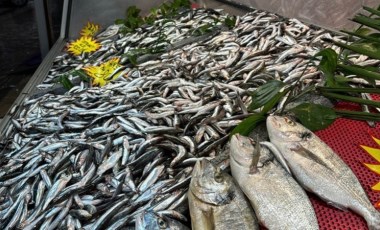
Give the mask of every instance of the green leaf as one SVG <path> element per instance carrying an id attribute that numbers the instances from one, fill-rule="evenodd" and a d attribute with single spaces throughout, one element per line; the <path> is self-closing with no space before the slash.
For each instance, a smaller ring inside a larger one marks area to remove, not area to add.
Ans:
<path id="1" fill-rule="evenodd" d="M 135 54 L 127 54 L 128 59 L 131 64 L 135 66 L 137 65 L 137 55 Z"/>
<path id="2" fill-rule="evenodd" d="M 358 15 L 354 17 L 353 21 L 358 23 L 369 27 L 380 31 L 380 22 L 378 20 L 370 18 L 366 16 L 360 15 Z"/>
<path id="3" fill-rule="evenodd" d="M 86 82 L 90 82 L 91 78 L 86 74 L 84 70 L 81 69 L 79 70 L 72 71 L 74 72 L 72 74 L 80 77 L 82 81 Z"/>
<path id="4" fill-rule="evenodd" d="M 269 81 L 265 84 L 259 87 L 253 92 L 251 96 L 252 98 L 252 102 L 248 108 L 248 110 L 252 111 L 263 106 L 266 106 L 265 110 L 268 111 L 278 102 L 279 98 L 280 98 L 288 92 L 289 88 L 286 88 L 287 85 L 281 81 L 274 80 L 270 80 L 272 81 Z"/>
<path id="5" fill-rule="evenodd" d="M 326 77 L 326 84 L 329 86 L 333 86 L 337 85 L 335 83 L 334 74 L 336 70 L 338 60 L 338 56 L 336 52 L 332 49 L 330 48 L 326 48 L 328 49 L 324 49 L 317 53 L 314 57 L 322 57 L 322 58 L 318 67 L 325 75 Z"/>
<path id="6" fill-rule="evenodd" d="M 332 124 L 337 117 L 337 116 L 334 110 L 328 107 L 326 107 L 321 105 L 309 103 L 303 103 L 292 109 L 290 111 L 300 120 L 303 125 L 312 131 L 320 130 L 326 128 L 331 124 Z"/>
<path id="7" fill-rule="evenodd" d="M 339 75 L 335 75 L 334 77 L 335 81 L 335 85 L 330 87 L 350 87 L 349 83 L 350 81 L 351 80 L 345 77 L 346 76 Z"/>
<path id="8" fill-rule="evenodd" d="M 363 6 L 363 9 L 369 12 L 374 15 L 380 16 L 380 11 L 366 6 Z"/>
<path id="9" fill-rule="evenodd" d="M 142 11 L 135 6 L 131 6 L 127 8 L 126 13 L 126 14 L 127 19 L 128 17 L 132 17 L 136 18 L 139 17 L 139 13 Z"/>
<path id="10" fill-rule="evenodd" d="M 368 28 L 360 28 L 356 30 L 355 33 L 358 34 L 363 35 L 367 35 L 372 32 L 372 30 Z"/>
<path id="11" fill-rule="evenodd" d="M 121 24 L 125 24 L 126 23 L 125 19 L 116 19 L 115 22 L 115 24 L 120 25 Z"/>
<path id="12" fill-rule="evenodd" d="M 224 21 L 224 24 L 230 29 L 232 29 L 235 25 L 236 21 L 236 17 L 226 17 Z"/>
<path id="13" fill-rule="evenodd" d="M 344 30 L 340 30 L 344 33 L 357 37 L 361 38 L 366 41 L 369 42 L 367 41 L 376 42 L 380 42 L 380 39 L 377 38 L 373 36 L 364 34 L 365 33 L 356 32 L 352 32 Z M 361 28 L 364 29 L 368 29 L 366 28 Z"/>
<path id="14" fill-rule="evenodd" d="M 63 75 L 59 77 L 58 81 L 62 84 L 64 88 L 68 90 L 72 88 L 74 86 L 71 81 L 70 81 L 66 75 Z"/>
<path id="15" fill-rule="evenodd" d="M 258 114 L 254 114 L 245 119 L 237 126 L 233 129 L 230 135 L 231 136 L 237 133 L 238 133 L 244 136 L 248 136 L 250 133 L 260 122 L 265 121 L 266 117 L 262 114 L 260 113 L 256 113 Z"/>
<path id="16" fill-rule="evenodd" d="M 365 43 L 359 43 L 350 45 L 336 41 L 333 41 L 334 44 L 343 48 L 348 49 L 360 54 L 363 54 L 372 58 L 376 59 L 380 59 L 380 44 L 378 43 L 367 42 Z"/>

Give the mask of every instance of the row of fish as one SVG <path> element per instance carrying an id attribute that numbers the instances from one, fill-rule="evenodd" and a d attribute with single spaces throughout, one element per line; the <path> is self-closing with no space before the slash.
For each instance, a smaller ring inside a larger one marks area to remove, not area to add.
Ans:
<path id="1" fill-rule="evenodd" d="M 321 48 L 329 45 L 320 39 L 324 37 L 341 39 L 323 30 L 314 29 L 294 19 L 284 19 L 274 14 L 256 10 L 237 19 L 235 27 L 227 32 L 219 26 L 226 16 L 217 11 L 200 9 L 184 12 L 173 20 L 157 20 L 153 26 L 139 29 L 134 33 L 122 35 L 115 24 L 97 37 L 104 42 L 102 48 L 93 54 L 76 57 L 66 54 L 58 57 L 43 84 L 38 88 L 50 88 L 57 77 L 87 65 L 99 63 L 115 57 L 123 57 L 122 63 L 126 62 L 125 55 L 132 49 L 152 48 L 159 40 L 160 32 L 165 31 L 165 38 L 173 44 L 190 37 L 196 28 L 215 22 L 217 33 L 197 41 L 170 49 L 158 56 L 139 63 L 137 67 L 126 68 L 128 78 L 120 78 L 102 88 L 89 88 L 83 81 L 64 95 L 45 94 L 27 99 L 17 111 L 13 109 L 13 119 L 2 140 L 0 164 L 0 226 L 4 229 L 24 228 L 32 229 L 38 226 L 42 229 L 99 229 L 146 228 L 150 225 L 153 229 L 172 228 L 186 229 L 188 221 L 188 199 L 208 213 L 211 209 L 197 201 L 206 197 L 207 190 L 188 193 L 192 171 L 195 178 L 211 175 L 215 171 L 217 175 L 211 185 L 219 186 L 218 181 L 225 181 L 225 189 L 220 196 L 207 201 L 216 203 L 245 197 L 236 185 L 231 185 L 227 174 L 218 171 L 228 169 L 230 160 L 227 143 L 231 129 L 249 115 L 247 108 L 251 101 L 249 93 L 272 78 L 292 83 L 301 77 L 302 84 L 299 90 L 310 84 L 317 84 L 323 79 L 308 58 Z M 245 220 L 252 220 L 248 226 L 257 226 L 251 206 L 237 201 L 233 204 L 238 208 L 228 213 L 215 207 L 211 210 L 227 219 L 225 224 L 230 223 L 237 210 L 244 210 Z M 291 178 L 280 168 L 268 151 L 260 157 L 263 165 L 269 164 L 278 169 L 277 174 L 287 178 L 287 186 L 300 200 L 304 199 L 304 193 L 295 189 Z M 279 223 L 264 224 L 268 210 L 263 210 L 259 216 L 255 208 L 256 215 L 265 226 L 275 226 Z M 359 60 L 362 65 L 374 65 L 368 58 L 351 56 L 352 61 Z M 314 221 L 309 209 L 305 208 L 303 221 Z M 209 217 L 197 213 L 208 224 Z M 352 78 L 353 83 L 361 83 L 356 78 Z M 246 156 L 236 155 L 237 161 Z M 211 161 L 215 166 L 209 166 L 206 160 Z M 305 75 L 300 75 L 306 67 Z M 281 164 L 289 168 L 282 160 Z"/>
<path id="2" fill-rule="evenodd" d="M 324 42 L 324 38 L 343 41 L 344 37 L 335 35 L 325 30 L 308 26 L 296 19 L 285 19 L 272 13 L 256 10 L 241 17 L 237 16 L 235 25 L 230 31 L 221 23 L 228 17 L 220 11 L 202 9 L 182 12 L 174 20 L 162 19 L 156 20 L 154 24 L 137 30 L 136 32 L 123 35 L 119 31 L 122 26 L 114 24 L 98 35 L 97 39 L 101 40 L 102 48 L 91 55 L 85 54 L 78 57 L 72 56 L 66 53 L 57 57 L 46 79 L 38 88 L 43 89 L 50 88 L 61 75 L 71 75 L 73 70 L 78 70 L 89 65 L 97 65 L 112 58 L 119 57 L 122 64 L 128 63 L 128 55 L 134 52 L 144 56 L 141 52 L 158 47 L 156 42 L 165 37 L 163 44 L 159 43 L 165 50 L 162 55 L 149 55 L 145 62 L 140 63 L 136 68 L 150 75 L 159 75 L 162 69 L 170 70 L 179 77 L 191 79 L 211 79 L 220 78 L 232 84 L 247 83 L 252 77 L 261 83 L 272 78 L 295 84 L 299 78 L 305 85 L 322 83 L 323 79 L 316 67 L 317 61 L 310 61 L 310 57 L 314 55 L 322 48 L 331 47 L 339 52 L 340 48 Z M 378 60 L 369 59 L 365 55 L 348 55 L 348 60 L 355 64 L 365 66 L 372 66 L 380 64 Z M 205 26 L 210 26 L 208 34 L 213 38 L 206 42 L 202 36 L 194 37 L 193 32 Z M 347 76 L 352 83 L 368 84 L 369 83 L 353 76 Z"/>

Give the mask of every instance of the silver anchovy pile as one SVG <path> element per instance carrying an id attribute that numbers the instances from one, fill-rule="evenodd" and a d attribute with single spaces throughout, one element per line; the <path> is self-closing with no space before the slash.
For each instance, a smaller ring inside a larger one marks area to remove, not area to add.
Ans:
<path id="1" fill-rule="evenodd" d="M 230 132 L 241 120 L 249 115 L 246 108 L 251 103 L 249 93 L 272 78 L 293 84 L 300 79 L 304 86 L 318 83 L 322 79 L 313 62 L 309 62 L 309 57 L 330 44 L 323 42 L 322 38 L 342 39 L 324 30 L 311 28 L 295 19 L 285 19 L 273 14 L 256 10 L 237 19 L 235 27 L 231 30 L 220 27 L 217 32 L 187 44 L 180 41 L 193 37 L 194 29 L 218 19 L 222 21 L 226 16 L 212 10 L 185 11 L 177 20 L 157 20 L 153 26 L 141 29 L 132 34 L 122 35 L 118 33 L 118 26 L 110 26 L 99 38 L 103 37 L 103 48 L 92 55 L 77 57 L 66 55 L 58 57 L 48 76 L 40 88 L 50 88 L 57 77 L 72 70 L 118 57 L 136 48 L 151 47 L 159 39 L 160 31 L 164 31 L 166 39 L 172 46 L 162 54 L 127 70 L 129 78 L 120 78 L 102 88 L 88 88 L 82 83 L 63 95 L 48 94 L 26 100 L 14 117 L 2 141 L 3 147 L 0 159 L 0 225 L 2 229 L 22 228 L 29 229 L 39 226 L 43 229 L 65 228 L 72 229 L 119 229 L 126 226 L 134 226 L 136 217 L 146 210 L 152 211 L 159 215 L 186 221 L 187 205 L 187 191 L 194 163 L 201 158 L 216 158 L 221 167 L 227 167 L 229 157 L 222 154 Z M 352 61 L 359 60 L 369 66 L 374 63 L 361 57 L 352 57 Z"/>

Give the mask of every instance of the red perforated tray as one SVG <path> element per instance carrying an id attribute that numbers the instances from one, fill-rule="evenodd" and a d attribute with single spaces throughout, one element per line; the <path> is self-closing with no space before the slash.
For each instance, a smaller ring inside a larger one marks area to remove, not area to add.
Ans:
<path id="1" fill-rule="evenodd" d="M 380 125 L 378 122 L 375 128 L 370 128 L 366 122 L 339 118 L 330 126 L 326 129 L 315 133 L 332 148 L 354 172 L 358 178 L 373 205 L 380 200 L 380 192 L 376 192 L 371 189 L 373 185 L 380 181 L 380 176 L 371 171 L 364 166 L 362 162 L 369 163 L 377 163 L 373 158 L 360 147 L 360 145 L 364 145 L 376 148 L 379 148 L 370 136 L 373 135 L 378 138 L 380 138 Z M 325 229 L 350 230 L 368 229 L 365 220 L 358 215 L 350 211 L 342 211 L 328 205 L 315 196 L 311 194 L 309 196 L 315 210 L 321 230 Z M 360 108 L 355 105 L 344 103 L 340 103 L 336 105 L 336 109 L 344 109 L 357 110 Z"/>

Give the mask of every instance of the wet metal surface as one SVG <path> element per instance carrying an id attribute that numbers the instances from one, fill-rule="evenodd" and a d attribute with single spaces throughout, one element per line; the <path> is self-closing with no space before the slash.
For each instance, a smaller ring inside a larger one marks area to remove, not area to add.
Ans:
<path id="1" fill-rule="evenodd" d="M 37 28 L 35 17 L 34 5 L 33 1 L 29 1 L 27 5 L 23 7 L 13 7 L 0 1 L 0 118 L 3 117 L 15 100 L 38 66 L 41 61 Z"/>

